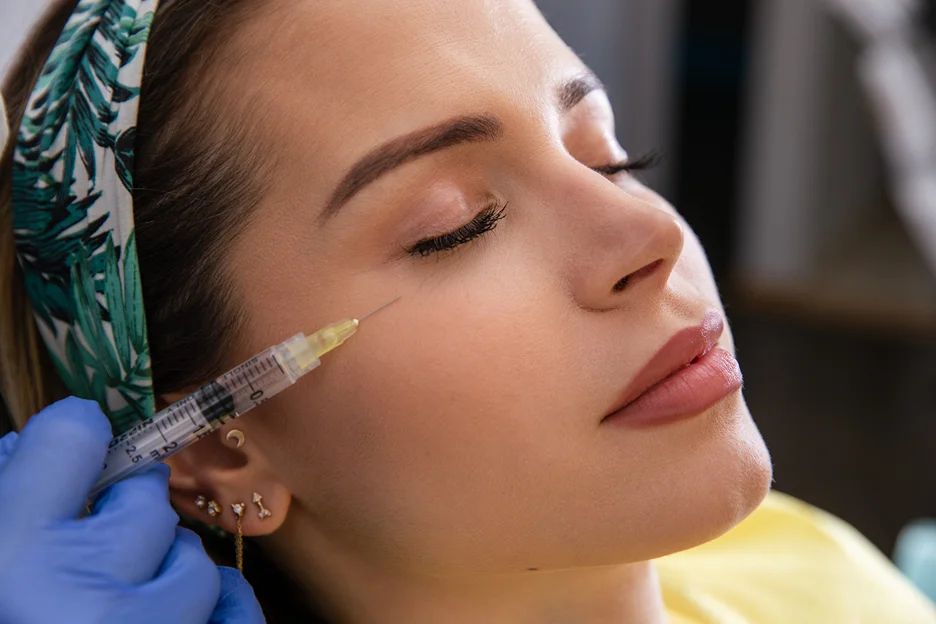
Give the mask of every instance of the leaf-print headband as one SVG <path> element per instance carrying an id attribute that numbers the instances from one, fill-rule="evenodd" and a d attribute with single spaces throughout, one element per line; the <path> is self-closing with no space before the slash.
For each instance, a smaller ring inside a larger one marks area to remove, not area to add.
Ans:
<path id="1" fill-rule="evenodd" d="M 146 44 L 158 0 L 81 0 L 64 28 L 33 90 L 15 140 L 12 197 L 15 243 L 39 331 L 65 384 L 74 395 L 98 401 L 118 434 L 154 414 L 150 359 L 134 232 L 132 184 L 135 131 Z"/>

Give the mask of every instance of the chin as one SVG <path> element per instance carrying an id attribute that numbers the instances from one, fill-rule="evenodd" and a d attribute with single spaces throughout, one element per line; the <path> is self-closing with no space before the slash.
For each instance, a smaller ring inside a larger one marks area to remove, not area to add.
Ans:
<path id="1" fill-rule="evenodd" d="M 702 544 L 723 535 L 750 515 L 762 502 L 769 492 L 772 481 L 772 466 L 770 456 L 763 439 L 752 419 L 741 392 L 718 408 L 714 417 L 718 419 L 712 434 L 701 447 L 710 456 L 699 458 L 704 465 L 700 476 L 691 478 L 692 487 L 684 490 L 686 515 L 694 521 L 685 524 L 683 538 L 674 547 L 673 552 Z"/>
<path id="2" fill-rule="evenodd" d="M 704 415 L 686 423 L 678 445 L 679 461 L 673 462 L 663 473 L 644 515 L 642 547 L 634 560 L 653 559 L 697 546 L 721 536 L 749 516 L 761 503 L 769 492 L 772 479 L 772 468 L 769 453 L 739 391 Z"/>

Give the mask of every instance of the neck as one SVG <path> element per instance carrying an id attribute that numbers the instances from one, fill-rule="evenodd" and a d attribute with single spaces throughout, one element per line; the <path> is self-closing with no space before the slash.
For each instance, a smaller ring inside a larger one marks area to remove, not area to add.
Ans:
<path id="1" fill-rule="evenodd" d="M 274 536 L 266 539 L 265 547 L 315 599 L 316 606 L 333 622 L 347 624 L 366 621 L 420 623 L 446 622 L 453 624 L 484 622 L 492 624 L 523 624 L 639 622 L 649 624 L 663 624 L 666 619 L 656 572 L 650 561 L 624 565 L 504 574 L 479 574 L 454 578 L 418 574 L 409 569 L 375 564 L 360 553 L 343 548 L 319 534 L 310 540 L 310 533 L 294 522 L 288 522 Z"/>

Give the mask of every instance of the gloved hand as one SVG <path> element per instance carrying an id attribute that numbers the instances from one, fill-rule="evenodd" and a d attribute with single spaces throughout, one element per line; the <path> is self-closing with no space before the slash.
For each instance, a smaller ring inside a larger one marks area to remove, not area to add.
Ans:
<path id="1" fill-rule="evenodd" d="M 10 433 L 0 441 L 0 622 L 14 624 L 145 622 L 192 624 L 255 624 L 265 621 L 249 586 L 235 570 L 220 572 L 207 555 L 197 535 L 177 526 L 178 518 L 168 502 L 168 468 L 161 465 L 109 487 L 96 502 L 90 516 L 77 519 L 89 491 L 100 474 L 111 435 L 110 424 L 94 402 L 71 398 L 56 403 L 31 419 L 21 434 Z"/>
<path id="2" fill-rule="evenodd" d="M 210 620 L 210 624 L 256 624 L 265 622 L 261 608 L 254 595 L 253 589 L 239 571 L 233 568 L 219 566 L 218 569 L 221 575 L 221 590 L 219 599 Z"/>

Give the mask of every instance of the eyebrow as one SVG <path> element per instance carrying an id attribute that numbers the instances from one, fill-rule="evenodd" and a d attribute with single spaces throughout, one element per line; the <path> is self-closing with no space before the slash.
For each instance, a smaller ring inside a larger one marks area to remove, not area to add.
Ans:
<path id="1" fill-rule="evenodd" d="M 585 71 L 560 84 L 557 91 L 560 110 L 563 114 L 568 112 L 573 108 L 589 94 L 594 91 L 598 90 L 605 91 L 605 87 L 598 77 L 590 71 Z"/>
<path id="2" fill-rule="evenodd" d="M 504 135 L 503 124 L 495 117 L 487 114 L 456 117 L 431 127 L 396 138 L 378 147 L 355 163 L 334 190 L 321 216 L 323 221 L 333 217 L 355 195 L 368 185 L 392 170 L 414 159 L 459 145 L 496 141 Z M 557 90 L 558 105 L 561 112 L 566 113 L 593 91 L 605 89 L 600 81 L 591 71 L 585 71 L 563 82 Z"/>

